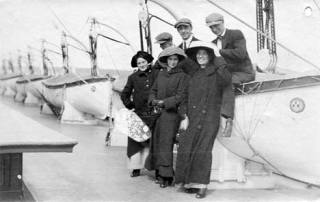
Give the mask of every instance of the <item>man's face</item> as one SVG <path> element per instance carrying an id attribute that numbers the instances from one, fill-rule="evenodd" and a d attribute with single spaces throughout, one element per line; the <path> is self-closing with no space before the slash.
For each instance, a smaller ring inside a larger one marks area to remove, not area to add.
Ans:
<path id="1" fill-rule="evenodd" d="M 177 27 L 177 31 L 178 31 L 183 40 L 185 40 L 189 39 L 190 35 L 191 37 L 192 31 L 192 26 L 188 25 L 179 25 L 181 26 Z"/>
<path id="2" fill-rule="evenodd" d="M 172 41 L 169 41 L 165 42 L 161 44 L 160 43 L 160 47 L 163 51 L 166 47 L 167 48 L 172 46 Z"/>
<path id="3" fill-rule="evenodd" d="M 221 35 L 223 32 L 225 28 L 224 25 L 224 23 L 219 23 L 221 24 L 212 25 L 209 27 L 214 34 L 217 35 Z"/>

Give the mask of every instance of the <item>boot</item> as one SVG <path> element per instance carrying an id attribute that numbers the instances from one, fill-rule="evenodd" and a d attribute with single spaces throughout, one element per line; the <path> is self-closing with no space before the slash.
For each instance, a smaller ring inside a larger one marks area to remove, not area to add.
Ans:
<path id="1" fill-rule="evenodd" d="M 204 198 L 205 198 L 206 194 L 207 188 L 200 188 L 195 197 L 199 199 Z"/>
<path id="2" fill-rule="evenodd" d="M 130 176 L 132 177 L 136 177 L 140 176 L 140 169 L 134 169 L 131 174 Z"/>

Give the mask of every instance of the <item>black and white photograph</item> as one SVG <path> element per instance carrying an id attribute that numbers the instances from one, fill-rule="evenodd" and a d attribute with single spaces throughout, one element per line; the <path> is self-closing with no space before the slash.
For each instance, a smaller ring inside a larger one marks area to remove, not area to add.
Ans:
<path id="1" fill-rule="evenodd" d="M 232 202 L 320 202 L 320 0 L 0 0 L 0 202 L 182 202 L 205 201 Z"/>

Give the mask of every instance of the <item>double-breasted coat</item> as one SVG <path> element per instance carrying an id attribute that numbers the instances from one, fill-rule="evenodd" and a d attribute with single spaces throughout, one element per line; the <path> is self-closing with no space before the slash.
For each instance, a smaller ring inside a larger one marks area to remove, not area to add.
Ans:
<path id="1" fill-rule="evenodd" d="M 164 69 L 160 70 L 157 78 L 151 90 L 149 100 L 151 101 L 155 99 L 164 101 L 164 106 L 159 117 L 156 122 L 153 135 L 151 139 L 151 145 L 149 157 L 147 159 L 146 164 L 146 168 L 150 170 L 158 170 L 160 176 L 165 177 L 174 177 L 173 168 L 173 148 L 175 139 L 181 119 L 178 113 L 178 107 L 181 102 L 184 98 L 185 93 L 189 76 L 182 71 L 182 69 L 176 67 L 168 71 Z"/>
<path id="2" fill-rule="evenodd" d="M 150 91 L 156 78 L 159 71 L 158 69 L 150 68 L 144 72 L 139 70 L 135 72 L 129 76 L 126 84 L 121 94 L 121 99 L 126 108 L 130 109 L 134 109 L 135 113 L 147 124 L 151 131 L 153 129 L 156 117 L 152 111 L 152 108 L 148 104 L 148 100 Z M 132 139 L 128 137 L 127 155 L 129 158 L 133 155 L 140 151 L 145 147 L 149 144 L 144 142 L 141 143 L 137 142 Z"/>
<path id="3" fill-rule="evenodd" d="M 186 184 L 191 183 L 208 184 L 210 179 L 211 166 L 212 162 L 212 152 L 213 146 L 220 124 L 220 112 L 223 88 L 232 82 L 230 73 L 226 68 L 226 61 L 221 57 L 216 57 L 214 64 L 216 65 L 211 64 L 204 68 L 198 68 L 196 72 L 190 77 L 187 93 L 187 98 L 181 106 L 180 113 L 186 114 L 189 119 L 189 125 L 186 131 L 180 135 L 176 166 L 176 183 L 182 183 Z"/>

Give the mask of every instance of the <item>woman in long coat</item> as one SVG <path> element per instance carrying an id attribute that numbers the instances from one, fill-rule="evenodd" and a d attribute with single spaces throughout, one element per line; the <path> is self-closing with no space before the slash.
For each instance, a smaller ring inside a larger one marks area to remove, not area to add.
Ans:
<path id="1" fill-rule="evenodd" d="M 157 78 L 151 90 L 149 101 L 154 106 L 161 109 L 161 114 L 157 120 L 152 138 L 150 153 L 149 157 L 146 163 L 146 168 L 150 170 L 156 170 L 156 176 L 160 181 L 160 187 L 164 188 L 172 184 L 174 175 L 173 164 L 173 149 L 174 143 L 181 119 L 178 113 L 178 106 L 184 98 L 184 94 L 187 85 L 188 77 L 181 69 L 177 67 L 179 62 L 181 62 L 186 56 L 182 49 L 175 47 L 169 47 L 159 54 L 159 61 L 165 64 L 166 68 L 160 70 Z"/>
<path id="2" fill-rule="evenodd" d="M 180 135 L 176 166 L 176 183 L 184 185 L 186 193 L 196 193 L 197 198 L 204 198 L 206 193 L 206 188 L 209 183 L 212 163 L 212 151 L 214 142 L 219 129 L 220 119 L 220 112 L 223 88 L 231 83 L 231 76 L 226 68 L 226 63 L 219 53 L 217 47 L 210 43 L 200 42 L 193 42 L 191 46 L 186 52 L 189 58 L 195 60 L 198 66 L 193 68 L 196 70 L 189 80 L 189 84 L 187 92 L 187 98 L 180 108 L 180 112 L 185 118 L 181 123 L 181 129 L 186 129 L 186 131 Z"/>
<path id="3" fill-rule="evenodd" d="M 154 126 L 155 120 L 157 117 L 153 112 L 151 107 L 148 104 L 148 99 L 150 90 L 156 78 L 158 70 L 152 68 L 150 64 L 153 60 L 153 57 L 149 54 L 143 51 L 139 51 L 132 57 L 131 64 L 132 67 L 138 67 L 138 70 L 129 76 L 126 84 L 121 94 L 121 99 L 126 108 L 130 109 L 134 109 L 134 111 L 146 124 L 152 132 Z M 140 175 L 140 169 L 144 168 L 145 160 L 148 155 L 149 151 L 149 141 L 143 142 L 137 142 L 132 139 L 128 137 L 127 153 L 128 159 L 128 167 L 131 171 L 131 177 L 136 177 Z"/>

